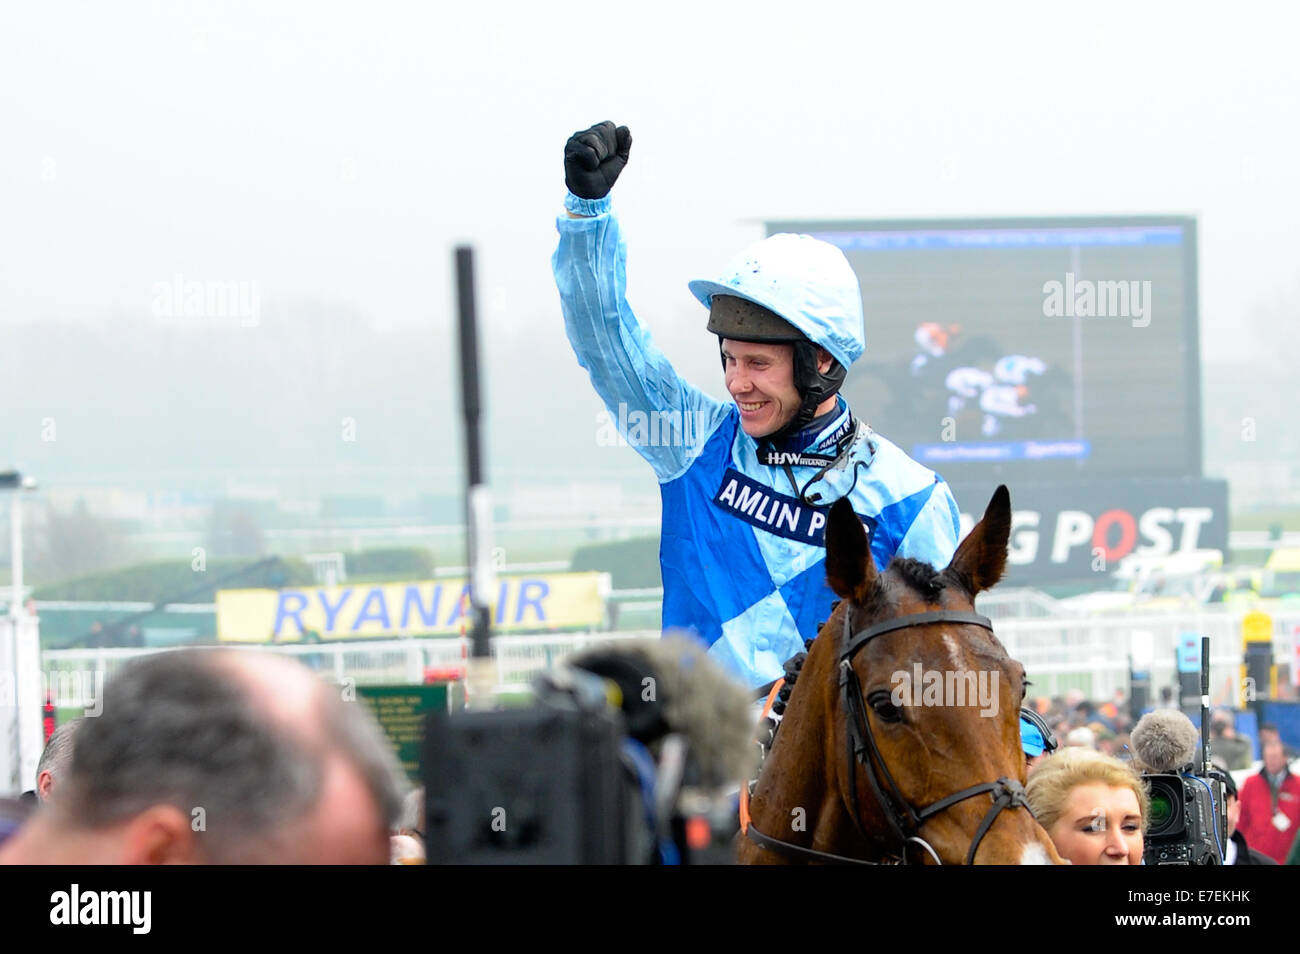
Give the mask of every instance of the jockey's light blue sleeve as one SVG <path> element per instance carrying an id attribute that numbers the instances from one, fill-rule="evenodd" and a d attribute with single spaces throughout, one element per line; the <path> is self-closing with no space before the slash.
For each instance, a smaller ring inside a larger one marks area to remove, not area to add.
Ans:
<path id="1" fill-rule="evenodd" d="M 652 465 L 660 482 L 674 479 L 689 467 L 708 438 L 726 416 L 729 405 L 715 400 L 679 377 L 632 311 L 626 299 L 626 247 L 616 218 L 610 210 L 610 199 L 586 200 L 569 194 L 564 207 L 587 218 L 558 217 L 556 226 L 561 239 L 551 262 L 564 313 L 566 333 L 578 359 L 623 437 Z"/>
<path id="2" fill-rule="evenodd" d="M 917 514 L 897 549 L 897 555 L 921 560 L 940 570 L 948 566 L 956 550 L 960 533 L 960 513 L 946 481 L 937 480 L 925 505 Z"/>

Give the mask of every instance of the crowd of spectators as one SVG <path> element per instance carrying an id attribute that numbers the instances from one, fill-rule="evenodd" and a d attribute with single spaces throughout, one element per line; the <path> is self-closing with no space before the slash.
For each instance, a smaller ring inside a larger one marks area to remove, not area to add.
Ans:
<path id="1" fill-rule="evenodd" d="M 25 819 L 15 816 L 12 805 L 0 806 L 0 863 L 422 863 L 424 859 L 424 794 L 408 784 L 372 716 L 299 663 L 277 655 L 226 650 L 184 650 L 143 656 L 125 665 L 107 683 L 101 716 L 69 721 L 52 733 L 40 760 Z M 1028 801 L 1064 859 L 1080 864 L 1141 864 L 1149 810 L 1147 792 L 1133 763 L 1130 738 L 1135 722 L 1123 692 L 1097 703 L 1074 689 L 1060 697 L 1027 699 L 1021 735 L 1029 766 Z M 1226 775 L 1229 864 L 1300 864 L 1300 777 L 1289 770 L 1290 752 L 1273 725 L 1260 726 L 1258 761 L 1251 741 L 1236 734 L 1231 711 L 1215 712 L 1211 725 L 1211 756 Z"/>
<path id="2" fill-rule="evenodd" d="M 1029 769 L 1029 801 L 1063 857 L 1082 864 L 1142 863 L 1141 835 L 1149 823 L 1147 803 L 1130 745 L 1134 721 L 1129 703 L 1122 690 L 1104 702 L 1089 701 L 1079 690 L 1069 690 L 1063 697 L 1026 699 L 1026 706 L 1038 716 L 1037 721 L 1022 717 L 1022 738 Z M 1227 864 L 1300 864 L 1300 777 L 1289 769 L 1296 752 L 1285 746 L 1275 725 L 1260 725 L 1257 759 L 1253 743 L 1236 731 L 1232 710 L 1213 711 L 1210 724 L 1210 760 L 1224 777 L 1229 841 L 1224 851 Z M 1036 722 L 1049 726 L 1056 753 L 1045 750 L 1045 734 Z M 1170 706 L 1169 694 L 1164 695 L 1161 708 Z"/>

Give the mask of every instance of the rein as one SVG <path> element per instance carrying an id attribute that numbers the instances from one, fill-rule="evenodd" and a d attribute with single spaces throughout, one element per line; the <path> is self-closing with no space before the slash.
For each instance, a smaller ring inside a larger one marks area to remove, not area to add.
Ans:
<path id="1" fill-rule="evenodd" d="M 977 829 L 965 861 L 972 865 L 980 843 L 1003 809 L 1029 808 L 1020 780 L 1004 778 L 967 787 L 918 810 L 912 807 L 891 775 L 872 733 L 858 677 L 852 666 L 853 657 L 872 639 L 892 631 L 943 622 L 979 626 L 993 632 L 991 620 L 977 613 L 945 610 L 911 614 L 884 621 L 852 634 L 849 613 L 845 613 L 838 667 L 841 693 L 846 712 L 847 761 L 851 814 L 854 824 L 867 842 L 873 841 L 861 828 L 856 769 L 861 765 L 896 841 L 898 863 L 906 864 L 909 844 L 919 847 L 941 865 L 937 851 L 917 833 L 926 821 L 967 799 L 986 793 L 991 794 L 992 804 Z M 765 849 L 799 860 L 835 864 L 876 865 L 882 862 L 853 858 L 795 845 L 762 832 L 753 824 L 748 811 L 748 786 L 742 787 L 741 826 L 747 837 Z M 765 715 L 776 693 L 773 688 Z M 885 779 L 883 788 L 878 778 L 877 772 Z"/>

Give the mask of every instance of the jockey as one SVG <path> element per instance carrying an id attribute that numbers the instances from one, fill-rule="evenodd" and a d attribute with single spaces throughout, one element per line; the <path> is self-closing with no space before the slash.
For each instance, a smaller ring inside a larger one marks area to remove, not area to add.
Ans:
<path id="1" fill-rule="evenodd" d="M 742 251 L 715 280 L 692 281 L 689 290 L 709 311 L 707 330 L 717 336 L 729 402 L 717 401 L 678 376 L 626 302 L 626 248 L 607 193 L 629 158 L 631 139 L 628 129 L 606 122 L 573 135 L 565 148 L 566 212 L 556 220 L 560 241 L 552 261 L 569 340 L 600 398 L 659 478 L 662 500 L 661 557 L 664 629 L 686 629 L 703 642 L 717 662 L 751 688 L 781 677 L 783 662 L 802 650 L 829 614 L 834 597 L 825 579 L 823 531 L 828 505 L 847 496 L 869 532 L 872 558 L 882 570 L 896 553 L 945 568 L 954 553 L 959 533 L 959 513 L 946 483 L 854 416 L 839 391 L 848 368 L 864 351 L 861 297 L 857 280 L 842 251 L 804 235 L 776 234 Z M 638 419 L 659 425 L 637 429 L 624 423 Z"/>

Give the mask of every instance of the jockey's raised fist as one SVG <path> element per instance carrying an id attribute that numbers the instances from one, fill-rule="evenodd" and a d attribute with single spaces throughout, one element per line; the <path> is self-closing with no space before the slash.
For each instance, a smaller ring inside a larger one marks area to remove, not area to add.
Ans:
<path id="1" fill-rule="evenodd" d="M 606 121 L 573 134 L 566 143 L 564 158 L 566 187 L 575 195 L 587 199 L 600 199 L 607 195 L 626 164 L 630 153 L 631 137 L 628 126 L 615 127 L 614 122 Z"/>

